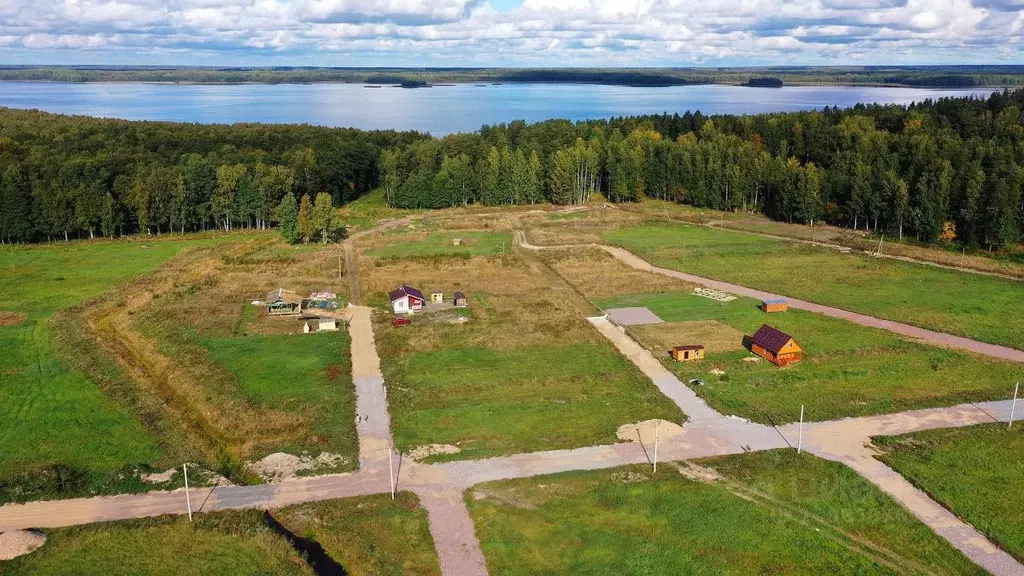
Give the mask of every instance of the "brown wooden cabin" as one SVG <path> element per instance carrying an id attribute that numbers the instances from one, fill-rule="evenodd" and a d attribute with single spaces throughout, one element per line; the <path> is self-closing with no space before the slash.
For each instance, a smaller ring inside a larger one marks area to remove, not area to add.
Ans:
<path id="1" fill-rule="evenodd" d="M 792 337 L 768 325 L 762 325 L 755 333 L 751 340 L 751 351 L 761 357 L 781 367 L 798 362 L 802 359 L 802 349 Z"/>
<path id="2" fill-rule="evenodd" d="M 465 294 L 460 291 L 456 291 L 453 296 L 453 303 L 455 307 L 463 308 L 468 306 L 468 300 Z"/>
<path id="3" fill-rule="evenodd" d="M 788 309 L 788 302 L 784 299 L 770 299 L 768 300 L 764 300 L 761 307 L 764 313 L 769 313 L 786 312 Z"/>
<path id="4" fill-rule="evenodd" d="M 671 352 L 672 357 L 677 361 L 681 362 L 686 361 L 698 361 L 703 359 L 705 354 L 705 347 L 702 345 L 683 345 L 674 347 Z"/>

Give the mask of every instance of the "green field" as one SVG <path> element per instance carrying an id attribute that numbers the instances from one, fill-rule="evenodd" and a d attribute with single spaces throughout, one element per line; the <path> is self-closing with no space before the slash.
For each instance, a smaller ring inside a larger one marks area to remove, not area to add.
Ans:
<path id="1" fill-rule="evenodd" d="M 483 484 L 468 491 L 466 497 L 491 574 L 595 574 L 982 574 L 979 569 L 886 496 L 844 466 L 787 451 L 778 451 L 715 459 L 699 463 L 718 469 L 725 479 L 710 484 L 684 478 L 671 462 L 660 467 L 656 476 L 648 466 L 565 474 Z"/>
<path id="2" fill-rule="evenodd" d="M 57 358 L 73 355 L 77 358 L 94 360 L 97 352 L 87 337 L 62 331 L 55 334 L 49 321 L 56 312 L 80 303 L 130 279 L 152 271 L 185 248 L 209 245 L 231 238 L 178 238 L 166 236 L 145 241 L 107 241 L 0 248 L 0 312 L 23 313 L 27 318 L 15 325 L 0 325 L 0 443 L 0 502 L 23 497 L 16 475 L 59 466 L 67 485 L 89 492 L 121 491 L 127 486 L 118 483 L 119 469 L 142 464 L 162 465 L 167 455 L 165 445 L 133 418 L 129 410 L 103 393 L 95 383 Z M 101 368 L 117 378 L 118 368 L 108 362 Z M 80 332 L 84 327 L 73 321 L 70 327 Z M 177 454 L 171 460 L 181 462 Z"/>
<path id="3" fill-rule="evenodd" d="M 197 515 L 191 524 L 186 517 L 166 517 L 94 524 L 79 527 L 45 530 L 48 542 L 35 552 L 8 562 L 0 562 L 0 575 L 30 574 L 44 576 L 75 575 L 117 576 L 158 575 L 312 575 L 313 571 L 284 538 L 276 534 L 266 523 L 260 511 L 224 512 Z"/>
<path id="4" fill-rule="evenodd" d="M 697 377 L 706 383 L 693 388 L 717 410 L 767 423 L 797 421 L 801 404 L 806 406 L 807 419 L 816 421 L 976 401 L 1008 398 L 1014 383 L 1024 375 L 1020 365 L 907 341 L 887 331 L 862 327 L 846 321 L 799 310 L 767 315 L 758 310 L 758 301 L 742 298 L 725 304 L 684 292 L 666 292 L 598 299 L 597 304 L 603 309 L 630 306 L 646 306 L 666 322 L 712 320 L 738 331 L 732 351 L 710 352 L 701 363 L 677 363 L 667 356 L 667 347 L 653 352 L 685 382 Z M 750 336 L 763 323 L 768 323 L 791 335 L 804 349 L 804 360 L 783 370 L 767 362 L 750 362 L 743 359 L 754 356 L 742 346 L 742 335 Z M 653 327 L 630 327 L 630 334 L 650 348 L 644 337 L 649 330 L 668 328 L 660 325 Z M 680 325 L 678 343 L 689 343 L 686 325 Z M 712 369 L 724 370 L 724 375 L 711 374 Z"/>
<path id="5" fill-rule="evenodd" d="M 512 248 L 512 235 L 506 232 L 487 232 L 455 230 L 444 232 L 437 232 L 424 235 L 408 235 L 404 233 L 384 236 L 389 240 L 387 245 L 365 251 L 367 255 L 379 258 L 389 258 L 398 259 L 414 257 L 451 256 L 475 256 L 503 254 Z M 460 237 L 462 241 L 459 246 L 455 246 L 452 241 Z"/>
<path id="6" fill-rule="evenodd" d="M 323 451 L 344 456 L 348 464 L 335 471 L 355 470 L 358 460 L 358 441 L 355 429 L 355 394 L 351 376 L 350 339 L 345 331 L 301 335 L 259 336 L 207 340 L 202 344 L 207 350 L 209 360 L 225 368 L 235 376 L 241 396 L 255 405 L 300 416 L 306 429 L 299 442 L 275 446 L 264 451 L 308 452 L 315 456 Z M 256 458 L 266 455 L 257 453 Z"/>
<path id="7" fill-rule="evenodd" d="M 579 343 L 561 346 L 529 347 L 498 351 L 481 348 L 459 348 L 423 353 L 415 353 L 383 363 L 385 379 L 389 384 L 389 403 L 396 446 L 403 451 L 430 443 L 460 446 L 462 452 L 446 458 L 478 458 L 553 449 L 571 448 L 616 442 L 615 431 L 620 425 L 655 418 L 681 422 L 685 416 L 627 360 L 607 345 Z"/>
<path id="8" fill-rule="evenodd" d="M 886 451 L 881 459 L 939 502 L 978 529 L 1019 560 L 1024 562 L 1024 516 L 1021 512 L 1020 496 L 1024 490 L 1024 425 L 1009 431 L 1004 423 L 968 427 L 927 431 L 902 436 L 873 438 L 873 443 Z"/>
<path id="9" fill-rule="evenodd" d="M 394 501 L 388 494 L 311 503 L 287 508 L 275 512 L 275 518 L 294 534 L 319 542 L 329 556 L 344 567 L 350 576 L 399 576 L 404 575 L 431 576 L 441 574 L 425 511 L 414 494 L 407 492 L 398 492 Z"/>
<path id="10" fill-rule="evenodd" d="M 879 317 L 1024 350 L 1024 286 L 1018 281 L 952 271 L 894 260 L 854 254 L 842 254 L 834 250 L 742 233 L 691 226 L 651 225 L 622 228 L 606 234 L 604 240 L 630 250 L 656 265 Z"/>

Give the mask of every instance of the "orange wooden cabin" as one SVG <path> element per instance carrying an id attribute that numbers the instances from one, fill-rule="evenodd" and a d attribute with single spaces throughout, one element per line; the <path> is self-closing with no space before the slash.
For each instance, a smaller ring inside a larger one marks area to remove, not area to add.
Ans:
<path id="1" fill-rule="evenodd" d="M 754 334 L 751 341 L 751 348 L 752 352 L 781 367 L 798 362 L 802 359 L 802 349 L 792 337 L 768 325 L 762 325 Z"/>
<path id="2" fill-rule="evenodd" d="M 769 313 L 784 312 L 788 310 L 788 302 L 784 299 L 770 299 L 768 300 L 764 300 L 761 307 L 765 313 Z"/>
<path id="3" fill-rule="evenodd" d="M 674 347 L 671 352 L 672 357 L 677 361 L 698 361 L 704 359 L 705 347 L 702 345 L 685 345 Z"/>

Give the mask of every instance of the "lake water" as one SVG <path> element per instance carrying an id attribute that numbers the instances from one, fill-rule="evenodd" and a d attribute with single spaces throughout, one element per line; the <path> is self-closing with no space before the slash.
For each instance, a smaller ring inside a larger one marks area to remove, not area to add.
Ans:
<path id="1" fill-rule="evenodd" d="M 130 119 L 210 123 L 258 122 L 267 123 L 303 123 L 371 129 L 419 130 L 437 135 L 478 130 L 482 125 L 521 119 L 531 122 L 554 118 L 575 120 L 692 111 L 735 114 L 818 109 L 828 106 L 848 107 L 860 102 L 907 104 L 928 98 L 990 94 L 993 89 L 951 90 L 879 87 L 795 86 L 776 89 L 718 85 L 686 86 L 655 88 L 569 84 L 463 84 L 416 89 L 390 87 L 370 88 L 357 84 L 269 85 L 188 85 L 113 83 L 66 84 L 58 83 L 0 83 L 0 106 L 73 114 Z"/>

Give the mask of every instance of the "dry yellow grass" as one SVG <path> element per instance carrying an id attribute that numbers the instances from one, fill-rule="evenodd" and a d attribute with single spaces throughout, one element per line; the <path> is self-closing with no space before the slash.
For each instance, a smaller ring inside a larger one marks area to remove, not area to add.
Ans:
<path id="1" fill-rule="evenodd" d="M 639 343 L 656 355 L 666 355 L 674 346 L 694 344 L 703 344 L 708 354 L 727 352 L 742 349 L 744 335 L 739 331 L 731 327 L 712 320 L 702 320 L 637 326 L 630 327 L 629 331 L 637 339 Z"/>
<path id="2" fill-rule="evenodd" d="M 688 291 L 694 288 L 692 284 L 662 275 L 638 270 L 631 268 L 599 248 L 572 249 L 539 251 L 539 257 L 555 270 L 559 275 L 589 298 L 607 297 L 625 294 L 644 293 L 667 291 Z"/>

